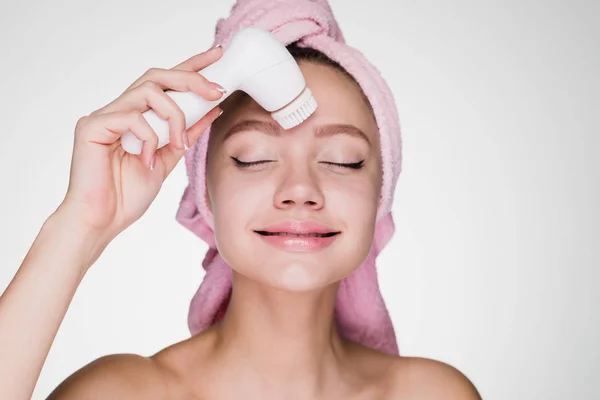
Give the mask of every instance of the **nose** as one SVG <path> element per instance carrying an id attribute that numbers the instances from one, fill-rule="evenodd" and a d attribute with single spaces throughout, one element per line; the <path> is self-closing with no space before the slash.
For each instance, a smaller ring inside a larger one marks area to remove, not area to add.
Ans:
<path id="1" fill-rule="evenodd" d="M 280 185 L 274 196 L 275 207 L 284 210 L 288 210 L 296 207 L 303 208 L 307 208 L 311 210 L 316 210 L 320 209 L 324 206 L 325 202 L 324 196 L 319 184 L 317 177 L 312 173 L 308 167 L 302 169 L 297 167 L 291 168 L 283 177 Z"/>

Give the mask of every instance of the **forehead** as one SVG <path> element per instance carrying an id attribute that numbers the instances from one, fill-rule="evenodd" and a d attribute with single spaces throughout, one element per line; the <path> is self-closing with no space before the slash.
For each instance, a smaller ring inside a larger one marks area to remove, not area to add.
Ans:
<path id="1" fill-rule="evenodd" d="M 300 61 L 299 66 L 305 78 L 306 82 L 317 102 L 318 106 L 312 117 L 299 126 L 306 126 L 310 123 L 338 123 L 356 126 L 368 136 L 371 143 L 378 144 L 379 140 L 377 126 L 370 107 L 358 85 L 348 77 L 330 66 Z M 243 92 L 238 91 L 225 100 L 221 105 L 224 110 L 223 116 L 215 121 L 213 130 L 222 134 L 230 127 L 240 121 L 251 118 L 271 118 L 269 112 L 265 110 L 249 96 Z"/>

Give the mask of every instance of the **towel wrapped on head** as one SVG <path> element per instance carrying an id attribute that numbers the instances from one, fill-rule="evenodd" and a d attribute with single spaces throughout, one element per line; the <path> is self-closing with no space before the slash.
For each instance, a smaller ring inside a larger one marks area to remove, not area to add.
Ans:
<path id="1" fill-rule="evenodd" d="M 401 170 L 401 140 L 399 120 L 393 95 L 377 69 L 357 50 L 347 45 L 327 0 L 238 0 L 232 8 L 228 18 L 218 20 L 213 45 L 221 43 L 224 47 L 240 29 L 252 26 L 262 28 L 272 33 L 285 45 L 296 43 L 298 47 L 309 47 L 321 52 L 342 66 L 357 82 L 368 99 L 373 111 L 380 134 L 382 169 L 382 200 L 378 210 L 373 244 L 367 257 L 357 270 L 341 281 L 335 305 L 336 324 L 342 336 L 370 348 L 389 354 L 398 354 L 398 347 L 392 322 L 379 288 L 375 258 L 390 240 L 395 230 L 391 209 L 395 187 Z M 220 256 L 215 244 L 213 216 L 206 202 L 206 160 L 210 130 L 210 126 L 186 153 L 185 162 L 190 183 L 184 192 L 176 218 L 182 224 L 206 242 L 209 248 L 202 264 L 206 274 L 190 305 L 188 323 L 192 336 L 208 328 L 222 317 L 230 299 L 232 287 L 232 270 Z"/>

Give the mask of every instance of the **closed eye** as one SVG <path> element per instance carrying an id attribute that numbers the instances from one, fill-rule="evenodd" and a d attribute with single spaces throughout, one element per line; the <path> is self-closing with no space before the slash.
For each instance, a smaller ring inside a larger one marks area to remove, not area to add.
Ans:
<path id="1" fill-rule="evenodd" d="M 323 162 L 323 163 L 340 167 L 347 168 L 355 169 L 359 169 L 363 167 L 364 160 L 361 160 L 361 161 L 354 163 L 339 163 Z"/>
<path id="2" fill-rule="evenodd" d="M 252 162 L 243 162 L 238 159 L 235 157 L 231 157 L 235 162 L 237 167 L 243 168 L 247 168 L 256 165 L 272 162 L 271 160 L 264 160 Z"/>
<path id="3" fill-rule="evenodd" d="M 338 167 L 354 169 L 359 169 L 363 167 L 364 159 L 360 161 L 355 163 L 344 163 L 322 162 L 322 163 Z M 235 162 L 238 167 L 242 168 L 246 168 L 257 165 L 273 162 L 272 160 L 263 160 L 251 162 L 245 162 L 241 161 L 235 157 L 231 157 Z"/>

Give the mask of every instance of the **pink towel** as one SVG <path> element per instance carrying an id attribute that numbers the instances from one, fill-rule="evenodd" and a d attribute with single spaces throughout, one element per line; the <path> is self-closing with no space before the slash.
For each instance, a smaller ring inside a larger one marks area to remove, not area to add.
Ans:
<path id="1" fill-rule="evenodd" d="M 401 170 L 401 141 L 399 121 L 393 95 L 377 69 L 367 61 L 361 53 L 346 44 L 329 4 L 326 0 L 238 0 L 227 19 L 219 19 L 216 26 L 216 33 L 213 45 L 220 43 L 225 47 L 237 31 L 250 26 L 262 28 L 271 32 L 285 45 L 298 41 L 299 46 L 313 48 L 322 52 L 345 68 L 357 80 L 373 107 L 381 138 L 381 151 L 383 171 L 382 202 L 378 211 L 373 245 L 367 258 L 356 271 L 341 281 L 335 307 L 335 320 L 341 335 L 370 348 L 391 354 L 398 354 L 398 348 L 392 322 L 379 289 L 375 259 L 391 238 L 395 230 L 391 209 L 395 186 Z M 184 155 L 190 184 L 185 191 L 176 217 L 178 221 L 205 241 L 210 246 L 202 265 L 206 272 L 202 283 L 192 299 L 189 311 L 188 323 L 192 336 L 203 331 L 221 318 L 227 306 L 232 291 L 232 270 L 220 256 L 216 248 L 213 231 L 213 217 L 205 201 L 205 167 L 210 127 Z"/>

